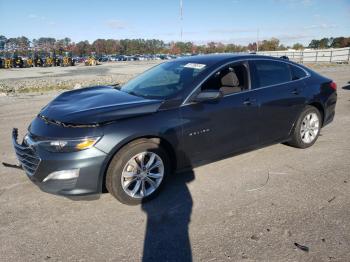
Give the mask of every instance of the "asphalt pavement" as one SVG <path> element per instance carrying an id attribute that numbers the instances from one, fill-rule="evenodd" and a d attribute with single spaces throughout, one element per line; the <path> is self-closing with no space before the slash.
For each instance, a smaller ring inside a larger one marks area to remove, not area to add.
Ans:
<path id="1" fill-rule="evenodd" d="M 334 123 L 322 129 L 320 137 L 313 147 L 303 150 L 279 144 L 226 159 L 179 174 L 171 178 L 157 199 L 139 206 L 125 206 L 108 194 L 82 198 L 70 199 L 41 192 L 19 169 L 0 166 L 0 261 L 190 261 L 300 261 L 350 261 L 350 83 L 350 66 L 317 67 L 319 72 L 334 79 L 338 85 L 338 101 Z M 12 127 L 18 127 L 22 136 L 33 117 L 57 92 L 42 95 L 28 94 L 0 97 L 0 148 L 1 162 L 16 163 L 10 137 Z"/>

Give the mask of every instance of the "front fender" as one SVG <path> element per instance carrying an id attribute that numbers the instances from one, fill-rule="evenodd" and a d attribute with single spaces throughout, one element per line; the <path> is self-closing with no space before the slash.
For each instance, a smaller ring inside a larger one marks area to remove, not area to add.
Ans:
<path id="1" fill-rule="evenodd" d="M 172 148 L 176 162 L 176 166 L 183 162 L 182 145 L 182 124 L 178 109 L 174 109 L 170 110 L 162 111 L 154 114 L 121 120 L 103 127 L 104 137 L 94 146 L 107 154 L 107 156 L 103 164 L 103 168 L 101 170 L 100 181 L 102 187 L 105 173 L 112 158 L 120 149 L 132 141 L 141 138 L 158 138 L 163 140 Z"/>

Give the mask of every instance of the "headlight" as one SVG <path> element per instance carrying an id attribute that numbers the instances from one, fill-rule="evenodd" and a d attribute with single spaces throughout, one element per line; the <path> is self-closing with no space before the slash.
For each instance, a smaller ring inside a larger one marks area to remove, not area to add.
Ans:
<path id="1" fill-rule="evenodd" d="M 86 138 L 73 140 L 60 140 L 46 141 L 40 142 L 40 146 L 41 146 L 48 151 L 53 152 L 72 152 L 84 150 L 90 148 L 95 145 L 100 138 L 101 137 L 90 137 Z"/>

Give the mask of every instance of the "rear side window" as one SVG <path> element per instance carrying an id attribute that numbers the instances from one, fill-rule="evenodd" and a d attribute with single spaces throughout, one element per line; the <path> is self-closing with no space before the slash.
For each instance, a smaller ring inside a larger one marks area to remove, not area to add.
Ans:
<path id="1" fill-rule="evenodd" d="M 292 80 L 297 80 L 302 78 L 306 76 L 306 75 L 305 71 L 300 68 L 296 66 L 290 65 L 290 66 L 292 73 Z"/>
<path id="2" fill-rule="evenodd" d="M 257 72 L 258 85 L 259 87 L 263 87 L 273 85 L 284 83 L 292 80 L 292 77 L 290 68 L 288 64 L 282 62 L 266 60 L 261 60 L 259 61 L 255 61 L 255 64 Z"/>

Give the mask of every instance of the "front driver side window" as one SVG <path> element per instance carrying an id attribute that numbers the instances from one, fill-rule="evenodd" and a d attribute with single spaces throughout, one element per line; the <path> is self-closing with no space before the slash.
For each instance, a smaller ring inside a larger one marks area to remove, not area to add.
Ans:
<path id="1" fill-rule="evenodd" d="M 248 75 L 246 66 L 241 63 L 239 64 L 233 64 L 225 67 L 221 69 L 215 73 L 207 80 L 201 85 L 201 90 L 221 90 L 224 96 L 230 94 L 240 92 L 244 90 L 248 89 Z"/>

